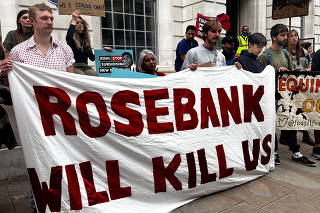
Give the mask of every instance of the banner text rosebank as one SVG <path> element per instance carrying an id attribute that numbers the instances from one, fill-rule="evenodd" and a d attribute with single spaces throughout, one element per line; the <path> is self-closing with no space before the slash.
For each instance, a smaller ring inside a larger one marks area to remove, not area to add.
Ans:
<path id="1" fill-rule="evenodd" d="M 175 126 L 177 131 L 182 131 L 195 129 L 200 121 L 201 130 L 209 127 L 208 122 L 211 121 L 213 127 L 225 127 L 230 125 L 231 117 L 236 125 L 245 122 L 251 122 L 253 114 L 259 122 L 264 121 L 264 116 L 259 102 L 264 93 L 264 87 L 260 85 L 255 92 L 252 85 L 243 85 L 243 94 L 244 112 L 242 116 L 240 112 L 238 90 L 236 86 L 230 86 L 231 96 L 230 100 L 224 88 L 217 88 L 214 95 L 217 95 L 219 102 L 215 104 L 212 98 L 212 92 L 210 88 L 201 88 L 201 111 L 198 113 L 194 108 L 196 98 L 192 90 L 185 88 L 174 88 L 173 91 Z M 34 86 L 35 95 L 37 99 L 43 127 L 46 136 L 55 135 L 55 129 L 52 115 L 55 114 L 60 117 L 66 135 L 77 135 L 75 119 L 67 110 L 72 104 L 69 95 L 63 90 L 58 88 L 38 86 Z M 107 107 L 103 97 L 99 93 L 87 91 L 80 94 L 76 99 L 76 107 L 78 114 L 79 122 L 81 129 L 88 137 L 94 138 L 106 136 L 111 126 L 111 121 L 107 111 Z M 113 119 L 116 133 L 129 137 L 140 135 L 143 130 L 144 124 L 142 119 L 142 115 L 139 111 L 131 109 L 127 104 L 133 104 L 141 107 L 138 93 L 130 90 L 116 92 L 112 97 L 111 102 L 111 108 L 114 113 L 128 120 L 128 125 Z M 168 89 L 158 89 L 156 90 L 143 90 L 148 130 L 149 134 L 161 134 L 174 132 L 174 125 L 172 121 L 161 123 L 157 122 L 157 117 L 168 115 L 169 111 L 167 107 L 156 108 L 156 101 L 170 98 Z M 100 125 L 96 127 L 90 125 L 90 118 L 86 106 L 90 103 L 94 104 L 99 114 Z M 220 114 L 221 120 L 219 120 L 218 113 L 215 107 L 218 103 L 220 107 Z M 58 101 L 55 103 L 49 102 L 50 97 L 55 97 Z M 182 119 L 185 114 L 189 115 L 191 119 L 187 120 Z M 183 98 L 187 100 L 187 103 L 182 103 Z"/>

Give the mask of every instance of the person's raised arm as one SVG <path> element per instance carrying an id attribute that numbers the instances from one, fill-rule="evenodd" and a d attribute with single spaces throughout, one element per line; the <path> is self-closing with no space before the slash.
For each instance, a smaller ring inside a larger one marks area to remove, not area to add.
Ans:
<path id="1" fill-rule="evenodd" d="M 72 18 L 70 24 L 70 25 L 67 32 L 66 39 L 68 45 L 73 46 L 74 44 L 73 36 L 75 31 L 75 29 L 76 21 L 80 14 L 80 11 L 74 11 L 72 14 Z"/>

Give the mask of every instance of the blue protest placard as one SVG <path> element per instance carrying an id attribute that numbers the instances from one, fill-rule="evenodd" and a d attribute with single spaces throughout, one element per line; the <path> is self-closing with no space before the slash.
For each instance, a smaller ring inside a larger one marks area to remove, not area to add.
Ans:
<path id="1" fill-rule="evenodd" d="M 103 73 L 100 75 L 104 77 L 117 78 L 153 78 L 158 77 L 157 75 L 153 75 L 137 72 L 116 68 L 112 68 L 112 72 L 110 73 Z"/>
<path id="2" fill-rule="evenodd" d="M 116 50 L 111 51 L 101 50 L 94 50 L 95 54 L 96 72 L 97 72 L 99 76 L 106 76 L 105 74 L 111 73 L 112 72 L 112 68 L 117 68 L 125 70 L 131 70 L 134 60 L 133 55 L 133 51 L 131 50 L 118 49 Z"/>

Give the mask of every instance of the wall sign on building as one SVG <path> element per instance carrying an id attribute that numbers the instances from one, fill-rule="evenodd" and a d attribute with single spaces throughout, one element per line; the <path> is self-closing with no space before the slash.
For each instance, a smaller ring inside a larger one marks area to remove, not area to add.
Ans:
<path id="1" fill-rule="evenodd" d="M 309 12 L 309 0 L 299 0 L 301 1 L 293 0 L 273 0 L 272 9 L 272 19 L 276 20 L 277 19 L 287 18 L 292 17 L 307 16 Z"/>
<path id="2" fill-rule="evenodd" d="M 202 33 L 203 27 L 207 21 L 208 22 L 211 19 L 203 15 L 198 13 L 197 15 L 196 24 L 196 34 L 195 36 L 201 39 L 203 39 L 203 31 Z"/>

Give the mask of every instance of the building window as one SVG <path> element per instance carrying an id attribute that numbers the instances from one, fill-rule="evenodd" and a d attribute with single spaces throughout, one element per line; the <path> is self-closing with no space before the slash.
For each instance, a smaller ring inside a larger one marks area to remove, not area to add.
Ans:
<path id="1" fill-rule="evenodd" d="M 105 0 L 106 16 L 101 18 L 102 24 L 102 42 L 103 46 L 110 46 L 116 49 L 132 49 L 135 56 L 143 49 L 149 49 L 155 52 L 156 42 L 155 38 L 156 32 L 155 33 L 156 28 L 155 9 L 155 0 Z"/>

